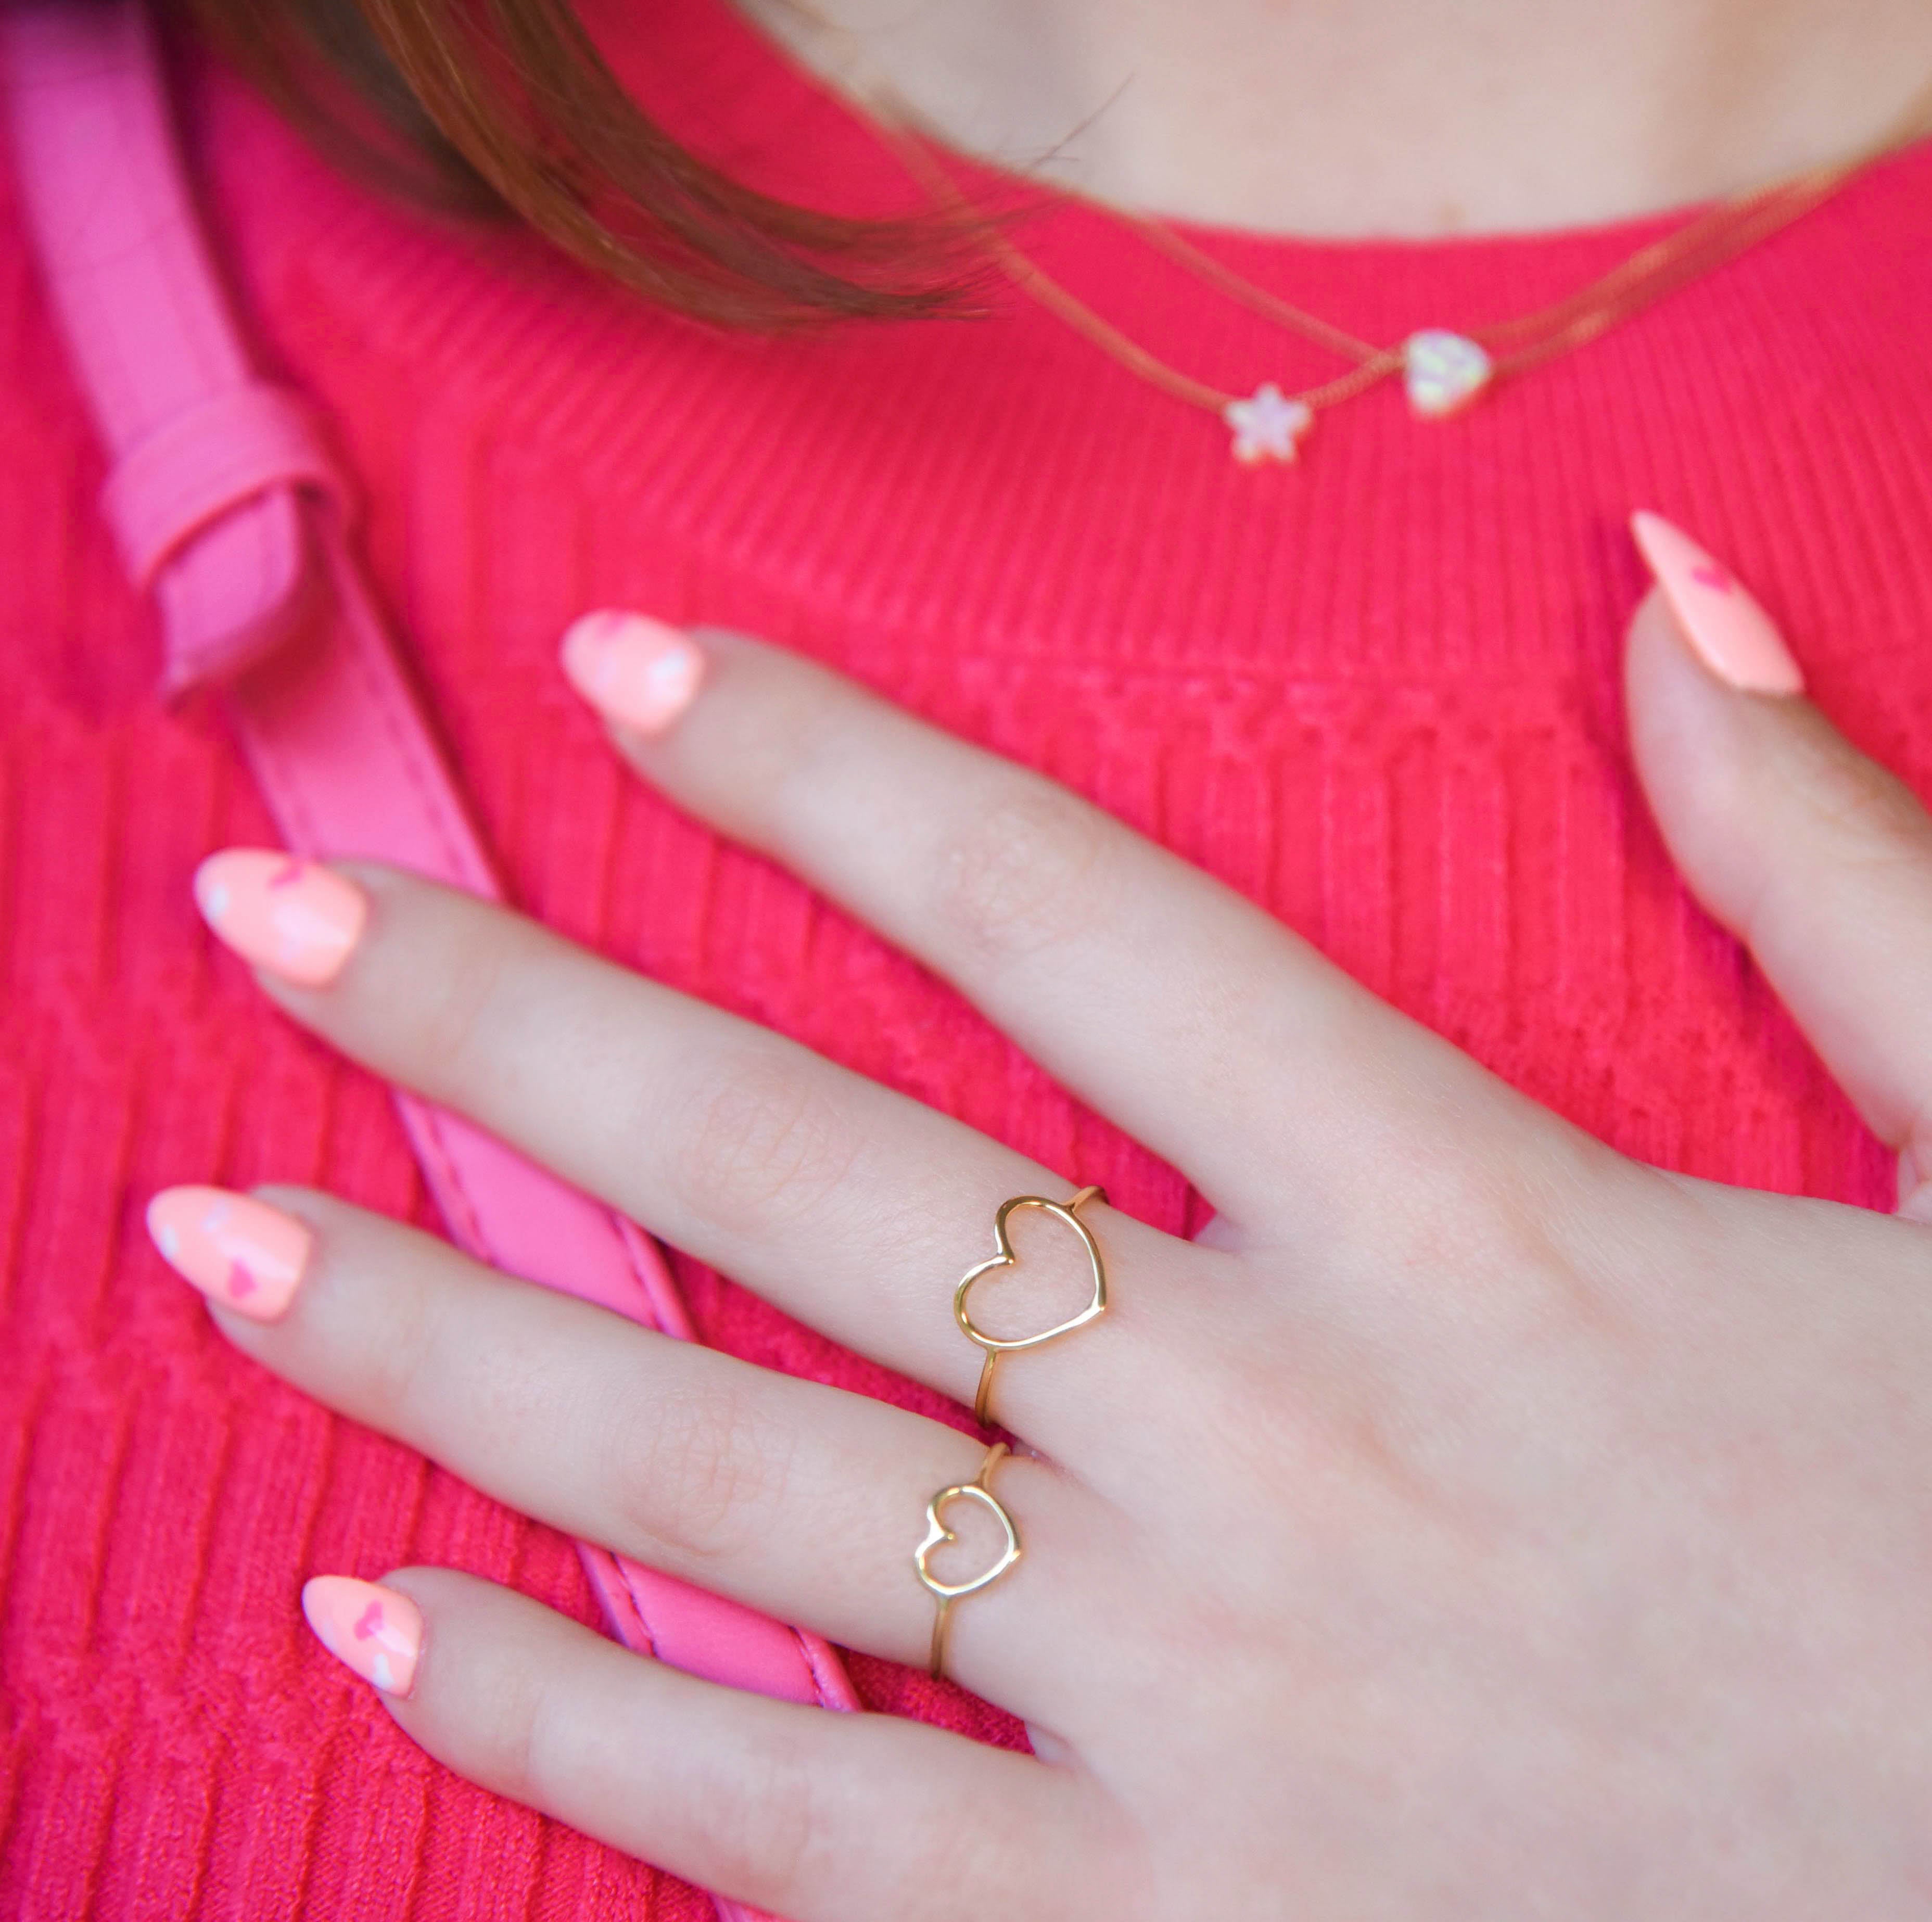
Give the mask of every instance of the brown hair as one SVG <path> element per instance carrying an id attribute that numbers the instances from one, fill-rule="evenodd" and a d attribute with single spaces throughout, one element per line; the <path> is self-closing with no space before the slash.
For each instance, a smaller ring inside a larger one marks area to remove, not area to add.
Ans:
<path id="1" fill-rule="evenodd" d="M 856 220 L 817 211 L 742 185 L 674 141 L 626 94 L 566 0 L 173 0 L 173 5 L 289 116 L 358 169 L 444 208 L 475 215 L 519 217 L 572 257 L 656 301 L 716 324 L 764 330 L 847 317 L 902 318 L 958 311 L 971 277 L 962 271 L 956 236 L 941 219 Z"/>

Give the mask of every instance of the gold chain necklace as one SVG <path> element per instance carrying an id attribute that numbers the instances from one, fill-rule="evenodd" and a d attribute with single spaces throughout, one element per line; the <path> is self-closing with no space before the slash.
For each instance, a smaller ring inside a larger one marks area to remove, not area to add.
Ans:
<path id="1" fill-rule="evenodd" d="M 1233 457 L 1246 464 L 1293 461 L 1318 414 L 1400 375 L 1415 417 L 1437 421 L 1459 412 L 1496 382 L 1581 346 L 1785 227 L 1824 202 L 1862 171 L 1924 134 L 1932 124 L 1932 87 L 1926 88 L 1886 136 L 1856 153 L 1726 198 L 1632 255 L 1579 291 L 1525 316 L 1465 331 L 1426 326 L 1394 346 L 1376 346 L 1246 280 L 1157 219 L 1114 210 L 1077 193 L 1059 196 L 1111 215 L 1208 284 L 1272 322 L 1354 363 L 1345 373 L 1294 393 L 1267 380 L 1246 397 L 1226 392 L 1161 360 L 1046 273 L 1012 241 L 999 221 L 972 204 L 939 159 L 944 144 L 920 127 L 915 116 L 880 90 L 872 101 L 881 125 L 915 172 L 1022 290 L 1135 375 L 1184 403 L 1216 415 L 1230 429 Z"/>

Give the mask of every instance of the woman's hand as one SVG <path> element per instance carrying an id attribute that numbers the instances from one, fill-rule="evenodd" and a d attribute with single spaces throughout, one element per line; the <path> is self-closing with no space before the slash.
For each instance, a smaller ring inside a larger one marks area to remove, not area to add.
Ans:
<path id="1" fill-rule="evenodd" d="M 606 623 L 574 643 L 578 676 L 620 715 L 614 738 L 646 779 L 727 833 L 771 853 L 944 975 L 1071 1088 L 1184 1172 L 1219 1213 L 1192 1244 L 1089 1204 L 1112 1293 L 1104 1318 L 998 1366 L 992 1406 L 1024 1447 L 992 1482 L 1024 1538 L 1024 1559 L 952 1610 L 948 1672 L 1028 1722 L 1036 1759 L 886 1717 L 844 1717 L 734 1693 L 640 1658 L 518 1595 L 445 1570 L 404 1570 L 376 1597 L 392 1714 L 452 1768 L 686 1876 L 802 1922 L 1074 1918 L 1671 1918 L 1900 1917 L 1932 1908 L 1932 1241 L 1914 1222 L 1693 1181 L 1630 1162 L 1550 1114 L 1366 993 L 1246 901 L 1041 778 L 942 736 L 783 652 L 712 634 L 696 658 L 646 624 Z M 262 946 L 260 877 L 216 865 L 203 901 L 290 1015 L 374 1070 L 459 1109 L 836 1340 L 970 1403 L 982 1357 L 953 1321 L 952 1293 L 1009 1195 L 1067 1196 L 1072 1180 L 783 1039 L 627 973 L 507 913 L 386 871 L 295 875 L 296 948 Z M 983 1443 L 902 1409 L 675 1344 L 319 1195 L 269 1194 L 306 1228 L 261 1242 L 253 1320 L 209 1284 L 223 1332 L 277 1374 L 536 1516 L 878 1655 L 922 1663 L 934 1612 L 911 1566 L 929 1498 L 980 1471 Z M 1802 703 L 1733 691 L 1697 663 L 1656 595 L 1634 624 L 1628 670 L 1636 757 L 1669 841 L 1702 898 L 1743 936 L 1916 1186 L 1932 1165 L 1932 823 Z M 1018 1225 L 1022 1267 L 975 1305 L 1006 1333 L 1084 1300 L 1083 1272 L 1041 1217 Z M 180 1203 L 175 1258 L 206 1267 Z"/>

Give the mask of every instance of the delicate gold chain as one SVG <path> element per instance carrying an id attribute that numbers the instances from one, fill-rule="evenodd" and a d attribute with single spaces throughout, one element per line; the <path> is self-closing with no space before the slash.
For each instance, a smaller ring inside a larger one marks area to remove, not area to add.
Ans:
<path id="1" fill-rule="evenodd" d="M 1807 169 L 1724 199 L 1675 230 L 1646 244 L 1581 289 L 1526 315 L 1468 330 L 1456 338 L 1484 349 L 1484 382 L 1493 374 L 1514 374 L 1585 344 L 1810 212 L 1863 169 L 1932 128 L 1932 85 L 1928 85 L 1885 136 L 1850 157 Z M 1162 361 L 1054 279 L 1013 242 L 999 220 L 974 205 L 934 154 L 940 143 L 919 127 L 914 116 L 888 100 L 880 122 L 913 170 L 1023 291 L 1139 378 L 1180 400 L 1225 417 L 1245 402 Z M 1313 411 L 1339 405 L 1408 366 L 1408 344 L 1380 348 L 1255 285 L 1157 218 L 1114 209 L 1076 192 L 1060 196 L 1117 219 L 1198 277 L 1270 321 L 1354 363 L 1348 372 L 1276 402 Z"/>
<path id="2" fill-rule="evenodd" d="M 1766 187 L 1721 203 L 1680 229 L 1644 247 L 1582 289 L 1527 316 L 1466 330 L 1468 337 L 1496 349 L 1498 372 L 1512 371 L 1528 361 L 1519 354 L 1539 358 L 1592 338 L 1693 277 L 1716 266 L 1809 211 L 1873 158 L 1876 154 Z M 1144 239 L 1251 310 L 1348 358 L 1396 365 L 1402 357 L 1394 350 L 1376 348 L 1248 281 L 1165 224 L 1142 215 L 1121 215 Z M 1510 343 L 1540 336 L 1534 347 L 1508 351 Z"/>
<path id="3" fill-rule="evenodd" d="M 911 169 L 922 178 L 948 209 L 972 224 L 980 242 L 1021 289 L 1141 378 L 1178 399 L 1219 414 L 1240 397 L 1216 388 L 1163 361 L 1067 289 L 1012 242 L 997 221 L 976 210 L 922 143 L 902 129 L 889 128 Z M 1402 364 L 1400 350 L 1381 350 L 1341 335 L 1349 342 L 1348 352 L 1366 356 L 1354 370 L 1298 397 L 1310 405 L 1334 404 L 1380 379 Z M 1294 310 L 1298 317 L 1320 328 L 1326 324 Z"/>

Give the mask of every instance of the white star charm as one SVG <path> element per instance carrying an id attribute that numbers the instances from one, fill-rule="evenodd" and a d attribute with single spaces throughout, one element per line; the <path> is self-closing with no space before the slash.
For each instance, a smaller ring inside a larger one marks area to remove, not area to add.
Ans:
<path id="1" fill-rule="evenodd" d="M 1312 424 L 1313 412 L 1304 402 L 1285 396 L 1274 383 L 1265 382 L 1249 399 L 1230 401 L 1224 409 L 1223 418 L 1234 435 L 1232 451 L 1235 460 L 1252 466 L 1270 459 L 1292 463 L 1297 458 L 1298 443 Z"/>

